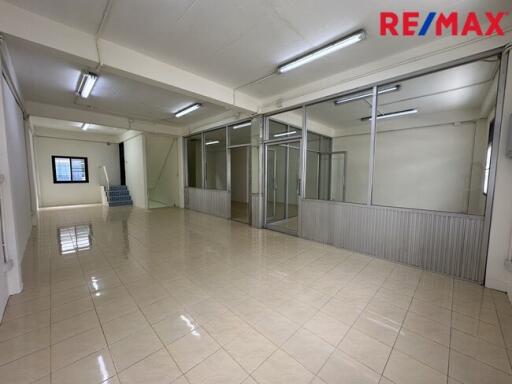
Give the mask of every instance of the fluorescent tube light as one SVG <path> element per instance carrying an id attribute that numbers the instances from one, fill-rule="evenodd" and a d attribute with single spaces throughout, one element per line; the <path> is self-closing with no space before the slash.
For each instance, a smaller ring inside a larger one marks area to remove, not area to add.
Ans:
<path id="1" fill-rule="evenodd" d="M 251 122 L 245 122 L 247 123 L 243 123 L 236 125 L 233 126 L 232 129 L 236 129 L 234 130 L 241 128 L 246 127 L 251 125 Z"/>
<path id="2" fill-rule="evenodd" d="M 274 134 L 273 137 L 280 137 L 289 135 L 294 134 L 297 132 L 295 131 L 291 131 L 289 132 Z"/>
<path id="3" fill-rule="evenodd" d="M 406 115 L 413 114 L 417 113 L 419 111 L 416 109 L 409 109 L 407 110 L 399 111 L 388 113 L 382 114 L 377 116 L 377 120 L 385 119 L 389 118 L 398 117 Z M 371 120 L 371 116 L 369 117 L 361 118 L 361 121 L 364 121 Z"/>
<path id="4" fill-rule="evenodd" d="M 98 75 L 91 73 L 87 72 L 83 72 L 80 77 L 77 90 L 77 94 L 83 98 L 88 98 L 92 91 L 98 79 Z"/>
<path id="5" fill-rule="evenodd" d="M 360 30 L 352 34 L 330 43 L 310 52 L 303 55 L 287 63 L 278 66 L 277 71 L 280 74 L 285 73 L 296 68 L 325 56 L 341 49 L 349 46 L 359 42 L 366 38 L 366 34 L 364 30 Z"/>
<path id="6" fill-rule="evenodd" d="M 373 92 L 369 90 L 369 92 L 358 94 L 356 95 L 343 97 L 335 100 L 334 103 L 335 105 L 339 105 L 356 100 L 362 99 L 373 96 Z M 378 95 L 383 94 L 391 92 L 397 91 L 400 89 L 400 85 L 396 85 L 384 88 L 379 88 L 378 91 Z"/>
<path id="7" fill-rule="evenodd" d="M 219 140 L 215 140 L 215 141 L 206 142 L 205 145 L 211 145 L 220 143 L 220 142 Z"/>
<path id="8" fill-rule="evenodd" d="M 174 114 L 176 118 L 179 118 L 194 111 L 198 109 L 202 106 L 200 103 L 197 103 L 190 105 L 178 111 Z"/>
<path id="9" fill-rule="evenodd" d="M 83 131 L 87 131 L 89 128 L 90 124 L 88 123 L 83 123 L 81 128 Z"/>

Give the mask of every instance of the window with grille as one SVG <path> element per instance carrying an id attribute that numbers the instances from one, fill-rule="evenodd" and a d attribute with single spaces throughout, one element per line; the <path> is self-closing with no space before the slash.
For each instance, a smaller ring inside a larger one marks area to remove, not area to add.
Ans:
<path id="1" fill-rule="evenodd" d="M 87 158 L 83 157 L 54 156 L 53 156 L 52 157 L 52 163 L 54 183 L 89 183 L 88 170 L 88 165 Z"/>

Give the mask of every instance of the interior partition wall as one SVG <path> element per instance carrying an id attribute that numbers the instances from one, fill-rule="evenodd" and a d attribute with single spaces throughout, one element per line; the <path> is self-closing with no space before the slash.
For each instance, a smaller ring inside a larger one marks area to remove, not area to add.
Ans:
<path id="1" fill-rule="evenodd" d="M 251 129 L 251 212 L 257 212 L 252 219 L 271 229 L 280 230 L 275 223 L 285 224 L 285 231 L 309 239 L 467 279 L 482 282 L 484 278 L 488 246 L 498 147 L 500 135 L 508 53 L 496 50 L 377 84 L 263 116 L 263 129 L 257 124 L 257 132 Z M 186 138 L 187 159 L 195 168 L 186 172 L 188 190 L 195 188 L 205 191 L 187 193 L 189 206 L 230 218 L 231 203 L 230 146 L 230 136 L 226 125 L 226 184 L 223 191 L 207 192 L 206 132 Z"/>
<path id="2" fill-rule="evenodd" d="M 242 121 L 206 130 L 202 132 L 185 137 L 184 154 L 185 174 L 185 207 L 194 210 L 247 223 L 252 223 L 252 193 L 253 185 L 251 172 L 253 168 L 260 169 L 257 165 L 259 148 L 260 130 L 259 118 Z M 256 152 L 256 165 L 253 158 Z M 253 186 L 258 188 L 258 182 Z"/>
<path id="3" fill-rule="evenodd" d="M 508 53 L 494 51 L 377 84 L 367 88 L 325 99 L 265 117 L 266 207 L 267 227 L 272 229 L 268 214 L 273 202 L 273 180 L 267 172 L 275 172 L 269 165 L 280 155 L 269 150 L 274 141 L 283 136 L 296 136 L 300 143 L 299 189 L 297 234 L 305 238 L 467 279 L 482 282 L 485 275 L 490 220 Z M 292 121 L 299 122 L 291 129 Z"/>

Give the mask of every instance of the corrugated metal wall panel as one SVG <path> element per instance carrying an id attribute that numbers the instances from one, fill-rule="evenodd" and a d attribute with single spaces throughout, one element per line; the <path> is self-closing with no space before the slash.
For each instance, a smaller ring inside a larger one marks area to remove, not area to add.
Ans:
<path id="1" fill-rule="evenodd" d="M 187 203 L 186 208 L 208 214 L 225 218 L 231 218 L 231 198 L 230 193 L 226 191 L 191 188 L 186 188 L 185 194 Z"/>
<path id="2" fill-rule="evenodd" d="M 309 239 L 325 243 L 394 261 L 421 267 L 434 272 L 439 272 L 466 279 L 483 282 L 485 271 L 481 269 L 480 248 L 482 243 L 483 217 L 439 212 L 434 212 L 395 208 L 370 206 L 304 199 L 301 203 L 301 228 L 303 237 Z"/>

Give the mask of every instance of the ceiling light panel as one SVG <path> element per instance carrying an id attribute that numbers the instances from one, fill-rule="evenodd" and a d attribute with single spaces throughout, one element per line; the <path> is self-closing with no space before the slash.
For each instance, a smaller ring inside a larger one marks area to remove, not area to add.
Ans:
<path id="1" fill-rule="evenodd" d="M 193 104 L 188 106 L 176 112 L 174 115 L 177 118 L 179 118 L 188 114 L 198 109 L 202 106 L 200 103 L 195 103 Z"/>
<path id="2" fill-rule="evenodd" d="M 300 56 L 297 58 L 277 67 L 277 73 L 282 74 L 287 72 L 325 56 L 352 45 L 358 43 L 366 38 L 366 34 L 364 30 L 361 30 L 330 43 L 310 52 Z"/>
<path id="3" fill-rule="evenodd" d="M 80 97 L 84 98 L 88 98 L 90 95 L 98 79 L 98 75 L 88 72 L 83 72 L 80 77 L 79 80 L 77 88 L 77 93 Z"/>

